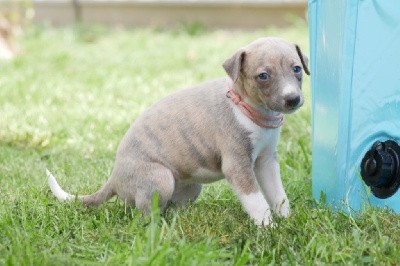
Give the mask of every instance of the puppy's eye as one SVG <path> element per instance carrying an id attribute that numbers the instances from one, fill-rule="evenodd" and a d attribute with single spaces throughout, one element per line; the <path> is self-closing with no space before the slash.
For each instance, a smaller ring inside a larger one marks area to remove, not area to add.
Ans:
<path id="1" fill-rule="evenodd" d="M 259 79 L 265 81 L 266 79 L 267 81 L 269 77 L 268 73 L 264 72 L 258 75 L 258 77 Z"/>
<path id="2" fill-rule="evenodd" d="M 302 68 L 299 66 L 295 66 L 291 69 L 293 69 L 294 73 L 299 74 L 301 72 Z"/>

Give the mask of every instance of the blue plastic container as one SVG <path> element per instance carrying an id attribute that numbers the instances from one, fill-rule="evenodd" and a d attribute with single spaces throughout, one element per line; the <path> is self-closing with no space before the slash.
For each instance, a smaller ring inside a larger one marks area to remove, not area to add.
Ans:
<path id="1" fill-rule="evenodd" d="M 400 0 L 384 0 L 380 1 L 368 0 L 309 0 L 310 43 L 311 47 L 312 116 L 313 134 L 312 141 L 313 163 L 312 167 L 313 195 L 317 200 L 323 195 L 328 203 L 337 208 L 348 210 L 361 210 L 368 204 L 375 206 L 386 206 L 400 213 L 400 189 L 382 198 L 376 196 L 361 175 L 362 170 L 373 172 L 377 163 L 366 160 L 368 165 L 361 166 L 362 161 L 375 142 L 391 140 L 400 143 Z M 387 157 L 382 155 L 383 164 L 385 169 Z M 375 184 L 380 190 L 382 184 Z M 380 156 L 377 152 L 374 156 Z"/>

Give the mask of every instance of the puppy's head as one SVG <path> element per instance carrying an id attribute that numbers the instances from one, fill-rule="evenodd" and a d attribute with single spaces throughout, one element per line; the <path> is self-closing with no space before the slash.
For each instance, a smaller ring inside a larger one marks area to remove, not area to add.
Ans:
<path id="1" fill-rule="evenodd" d="M 238 51 L 223 64 L 224 69 L 231 78 L 235 84 L 235 87 L 241 95 L 253 103 L 262 106 L 267 109 L 278 112 L 289 113 L 293 112 L 303 105 L 304 100 L 301 88 L 303 71 L 309 75 L 308 65 L 308 61 L 307 57 L 303 55 L 298 45 L 291 43 L 279 38 L 268 37 L 256 40 Z"/>

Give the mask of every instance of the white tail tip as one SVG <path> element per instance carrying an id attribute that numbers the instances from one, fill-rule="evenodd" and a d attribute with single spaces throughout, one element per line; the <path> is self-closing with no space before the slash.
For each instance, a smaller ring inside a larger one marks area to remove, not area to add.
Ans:
<path id="1" fill-rule="evenodd" d="M 47 168 L 46 170 L 46 174 L 48 178 L 48 182 L 50 189 L 56 198 L 62 201 L 69 200 L 74 200 L 75 197 L 72 195 L 64 191 L 57 182 L 55 178 Z"/>

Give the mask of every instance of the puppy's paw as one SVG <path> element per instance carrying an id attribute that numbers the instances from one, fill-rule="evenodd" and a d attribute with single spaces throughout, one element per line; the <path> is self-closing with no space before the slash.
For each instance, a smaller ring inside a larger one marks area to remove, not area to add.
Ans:
<path id="1" fill-rule="evenodd" d="M 261 226 L 268 227 L 266 226 L 271 226 L 272 222 L 272 213 L 271 209 L 269 205 L 260 191 L 259 192 L 247 195 L 240 195 L 239 198 L 241 201 L 246 211 L 255 223 L 256 225 Z"/>
<path id="2" fill-rule="evenodd" d="M 278 216 L 285 218 L 287 218 L 289 216 L 290 212 L 290 206 L 289 201 L 286 197 L 286 199 L 283 199 L 280 204 L 276 207 L 275 212 Z"/>
<path id="3" fill-rule="evenodd" d="M 256 225 L 260 227 L 275 227 L 272 219 L 272 215 L 270 210 L 268 208 L 263 214 L 258 217 L 254 217 L 253 219 Z"/>

